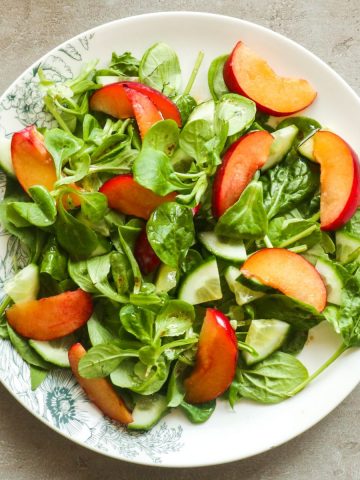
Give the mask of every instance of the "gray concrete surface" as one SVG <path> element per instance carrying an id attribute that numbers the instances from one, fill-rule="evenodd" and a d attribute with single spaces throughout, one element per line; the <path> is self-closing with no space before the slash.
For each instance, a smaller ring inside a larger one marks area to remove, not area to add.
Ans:
<path id="1" fill-rule="evenodd" d="M 360 386 L 336 410 L 315 427 L 287 444 L 251 459 L 221 466 L 189 470 L 161 469 L 136 466 L 104 457 L 73 444 L 47 428 L 22 407 L 0 386 L 0 480 L 44 480 L 77 479 L 81 480 L 138 479 L 214 480 L 219 478 L 229 480 L 241 479 L 254 480 L 360 479 Z M 223 1 L 217 0 L 131 1 L 103 0 L 62 1 L 54 0 L 0 0 L 0 46 L 1 58 L 0 91 L 4 90 L 27 66 L 56 45 L 84 30 L 117 18 L 149 12 L 177 10 L 192 10 L 226 14 L 252 21 L 270 28 L 295 40 L 319 56 L 339 72 L 358 94 L 360 93 L 360 0 L 239 0 Z M 214 439 L 221 449 L 221 439 Z"/>

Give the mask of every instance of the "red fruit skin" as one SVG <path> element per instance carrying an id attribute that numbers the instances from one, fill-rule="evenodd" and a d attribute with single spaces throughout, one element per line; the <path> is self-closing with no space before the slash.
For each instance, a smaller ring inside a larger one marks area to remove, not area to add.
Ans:
<path id="1" fill-rule="evenodd" d="M 231 145 L 223 157 L 222 162 L 216 173 L 213 185 L 212 210 L 215 218 L 218 218 L 239 199 L 240 195 L 252 179 L 255 172 L 265 164 L 268 158 L 270 149 L 273 139 L 270 133 L 266 131 L 254 131 L 245 135 Z"/>
<path id="2" fill-rule="evenodd" d="M 153 210 L 161 204 L 168 201 L 174 201 L 177 193 L 171 193 L 163 197 L 156 194 L 140 185 L 133 179 L 132 175 L 125 174 L 114 177 L 103 184 L 99 191 L 107 196 L 109 207 L 114 209 L 124 214 L 138 217 L 147 220 L 150 216 Z"/>
<path id="3" fill-rule="evenodd" d="M 171 119 L 175 121 L 180 128 L 182 125 L 181 116 L 179 110 L 175 104 L 166 96 L 160 92 L 150 87 L 145 85 L 138 82 L 122 82 L 123 86 L 139 92 L 148 97 L 159 111 L 162 115 L 164 119 Z"/>
<path id="4" fill-rule="evenodd" d="M 149 97 L 143 94 L 136 90 L 127 87 L 123 87 L 131 103 L 134 113 L 140 132 L 142 139 L 147 132 L 153 125 L 159 121 L 164 120 L 161 114 Z"/>
<path id="5" fill-rule="evenodd" d="M 201 204 L 199 204 L 194 207 L 192 209 L 193 216 L 196 216 L 200 210 L 201 206 Z"/>
<path id="6" fill-rule="evenodd" d="M 230 91 L 252 99 L 256 104 L 257 108 L 265 113 L 275 116 L 284 116 L 291 115 L 298 112 L 303 110 L 310 105 L 314 101 L 316 97 L 316 92 L 313 99 L 309 102 L 305 104 L 300 108 L 294 110 L 284 111 L 278 111 L 270 108 L 265 105 L 260 103 L 250 96 L 248 94 L 242 87 L 241 83 L 237 77 L 235 73 L 236 57 L 238 49 L 242 48 L 244 45 L 242 41 L 239 41 L 235 46 L 232 52 L 229 56 L 224 66 L 223 73 L 225 83 Z"/>
<path id="7" fill-rule="evenodd" d="M 78 382 L 92 402 L 106 415 L 112 419 L 124 424 L 132 423 L 133 419 L 131 412 L 127 408 L 123 400 L 115 391 L 110 383 L 105 378 L 94 378 L 88 379 L 80 376 L 78 368 L 80 360 L 86 353 L 86 351 L 80 343 L 75 343 L 69 350 L 68 355 L 70 364 L 72 371 Z"/>
<path id="8" fill-rule="evenodd" d="M 325 231 L 336 230 L 340 228 L 346 224 L 351 218 L 355 213 L 360 203 L 360 172 L 359 161 L 357 156 L 355 152 L 351 149 L 353 157 L 354 165 L 354 178 L 352 188 L 348 199 L 341 213 L 338 218 L 331 223 L 325 225 L 321 225 L 321 229 Z"/>
<path id="9" fill-rule="evenodd" d="M 222 312 L 208 307 L 200 334 L 195 366 L 189 377 L 185 379 L 184 384 L 186 392 L 185 398 L 187 402 L 195 404 L 202 403 L 212 400 L 224 393 L 231 383 L 235 375 L 238 353 L 237 339 L 228 319 Z"/>
<path id="10" fill-rule="evenodd" d="M 254 278 L 258 280 L 262 283 L 278 290 L 284 294 L 311 305 L 320 312 L 325 308 L 327 300 L 327 294 L 325 285 L 320 275 L 313 265 L 300 255 L 283 248 L 265 248 L 254 253 L 245 261 L 240 270 L 247 278 Z"/>
<path id="11" fill-rule="evenodd" d="M 321 204 L 320 208 L 321 216 L 321 228 L 326 231 L 335 230 L 341 227 L 353 216 L 360 202 L 360 169 L 358 156 L 350 146 L 340 137 L 332 132 L 326 131 L 318 131 L 313 135 L 314 149 L 313 155 L 316 161 L 320 163 L 321 169 L 320 184 L 321 182 Z M 346 180 L 352 177 L 351 185 Z M 335 197 L 336 201 L 334 205 L 333 201 Z"/>
<path id="12" fill-rule="evenodd" d="M 95 91 L 91 96 L 89 104 L 91 110 L 95 111 L 99 111 L 120 119 L 132 117 L 135 115 L 130 101 L 122 83 L 119 82 L 107 85 Z"/>
<path id="13" fill-rule="evenodd" d="M 139 265 L 141 271 L 145 276 L 155 271 L 159 266 L 161 262 L 157 256 L 148 240 L 146 232 L 146 227 L 140 233 L 135 244 L 134 255 Z"/>
<path id="14" fill-rule="evenodd" d="M 91 295 L 80 289 L 77 290 L 65 292 L 55 296 L 19 303 L 12 306 L 6 311 L 7 320 L 11 326 L 16 332 L 25 337 L 37 340 L 47 341 L 63 337 L 73 332 L 84 325 L 90 317 L 93 311 L 93 304 Z"/>

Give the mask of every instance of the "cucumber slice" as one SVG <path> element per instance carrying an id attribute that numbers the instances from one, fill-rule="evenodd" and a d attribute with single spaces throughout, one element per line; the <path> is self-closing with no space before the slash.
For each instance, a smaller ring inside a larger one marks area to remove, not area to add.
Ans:
<path id="1" fill-rule="evenodd" d="M 231 266 L 226 269 L 225 274 L 225 278 L 231 291 L 234 293 L 237 304 L 241 306 L 251 302 L 252 301 L 265 295 L 263 292 L 255 291 L 248 288 L 237 281 L 241 274 L 238 268 Z"/>
<path id="2" fill-rule="evenodd" d="M 68 356 L 68 351 L 70 347 L 74 344 L 76 340 L 75 336 L 71 334 L 65 337 L 59 339 L 48 341 L 29 340 L 30 345 L 44 360 L 60 367 L 64 367 L 65 368 L 70 367 Z"/>
<path id="3" fill-rule="evenodd" d="M 39 269 L 37 265 L 33 264 L 29 264 L 15 275 L 14 277 L 5 283 L 4 288 L 5 293 L 10 296 L 14 303 L 19 303 L 28 301 L 35 300 L 39 291 L 40 284 L 39 283 Z"/>
<path id="4" fill-rule="evenodd" d="M 228 136 L 230 136 L 245 130 L 252 124 L 255 119 L 256 109 L 255 103 L 251 100 L 238 94 L 229 93 L 222 96 L 221 100 L 216 104 L 216 118 L 227 122 L 228 126 Z"/>
<path id="5" fill-rule="evenodd" d="M 279 348 L 286 338 L 290 328 L 289 324 L 280 320 L 272 319 L 265 320 L 262 319 L 252 320 L 245 341 L 247 344 L 254 348 L 258 355 L 255 356 L 243 350 L 243 357 L 247 365 L 251 365 L 264 359 Z"/>
<path id="6" fill-rule="evenodd" d="M 243 241 L 239 241 L 228 239 L 224 237 L 220 237 L 214 232 L 202 232 L 198 234 L 199 240 L 205 247 L 208 251 L 221 258 L 232 261 L 237 262 L 243 262 L 247 259 L 246 250 Z"/>
<path id="7" fill-rule="evenodd" d="M 215 109 L 215 103 L 213 100 L 209 100 L 199 104 L 192 112 L 189 117 L 187 121 L 187 125 L 188 124 L 193 121 L 201 119 L 201 120 L 205 120 L 211 123 L 211 125 L 214 121 Z"/>
<path id="8" fill-rule="evenodd" d="M 274 140 L 271 146 L 269 156 L 265 164 L 260 171 L 265 171 L 269 169 L 275 165 L 281 162 L 288 152 L 289 152 L 299 130 L 295 125 L 290 125 L 276 131 L 271 134 L 274 138 Z"/>
<path id="9" fill-rule="evenodd" d="M 239 275 L 238 282 L 239 282 L 246 287 L 254 291 L 256 291 L 266 293 L 272 293 L 276 292 L 276 290 L 260 282 L 260 281 L 253 277 L 247 277 L 243 274 L 240 271 L 240 277 Z"/>
<path id="10" fill-rule="evenodd" d="M 129 430 L 148 430 L 156 424 L 164 415 L 168 409 L 166 397 L 160 394 L 154 394 L 149 396 L 138 396 L 133 413 L 132 411 L 133 420 L 134 421 L 127 425 Z"/>
<path id="11" fill-rule="evenodd" d="M 8 138 L 2 135 L 0 135 L 0 167 L 6 174 L 10 176 L 15 177 L 15 173 L 12 162 L 11 151 L 11 139 Z"/>
<path id="12" fill-rule="evenodd" d="M 338 230 L 335 235 L 336 241 L 336 259 L 342 263 L 346 263 L 349 258 L 356 250 L 360 248 L 360 239 L 353 235 L 345 231 Z"/>
<path id="13" fill-rule="evenodd" d="M 156 292 L 168 292 L 176 287 L 178 279 L 178 272 L 176 268 L 168 266 L 162 263 L 159 268 L 155 284 Z"/>
<path id="14" fill-rule="evenodd" d="M 179 291 L 178 298 L 193 305 L 217 300 L 222 298 L 222 294 L 219 273 L 216 259 L 212 258 L 197 267 L 187 275 L 182 284 Z"/>
<path id="15" fill-rule="evenodd" d="M 337 305 L 341 305 L 342 301 L 342 290 L 344 286 L 343 278 L 341 274 L 340 269 L 336 267 L 333 263 L 323 258 L 318 258 L 318 259 L 315 265 L 316 270 L 318 271 L 322 278 L 326 287 L 327 295 L 327 302 Z"/>
<path id="16" fill-rule="evenodd" d="M 313 136 L 316 131 L 313 131 L 299 144 L 297 149 L 298 149 L 299 154 L 308 159 L 312 161 L 316 161 L 313 154 L 314 146 L 314 141 Z"/>

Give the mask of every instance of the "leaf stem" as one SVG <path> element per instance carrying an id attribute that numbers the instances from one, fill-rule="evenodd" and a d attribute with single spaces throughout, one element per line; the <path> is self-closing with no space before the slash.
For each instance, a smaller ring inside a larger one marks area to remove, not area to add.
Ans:
<path id="1" fill-rule="evenodd" d="M 299 240 L 308 236 L 319 227 L 316 225 L 312 225 L 298 234 L 293 236 L 279 244 L 279 248 L 284 248 L 298 241 Z"/>
<path id="2" fill-rule="evenodd" d="M 62 118 L 57 111 L 52 101 L 49 97 L 45 96 L 43 100 L 48 110 L 53 116 L 61 128 L 71 135 L 72 135 L 72 133 Z"/>
<path id="3" fill-rule="evenodd" d="M 263 239 L 266 247 L 269 248 L 273 248 L 273 245 L 269 237 L 267 236 L 269 235 L 265 235 Z"/>
<path id="4" fill-rule="evenodd" d="M 296 253 L 302 253 L 308 250 L 308 249 L 307 245 L 303 244 L 305 245 L 301 245 L 290 248 L 288 250 L 293 252 Z"/>
<path id="5" fill-rule="evenodd" d="M 189 95 L 195 81 L 197 75 L 201 66 L 204 56 L 204 54 L 201 50 L 198 54 L 195 64 L 187 84 L 184 90 L 183 95 Z"/>
<path id="6" fill-rule="evenodd" d="M 5 295 L 5 296 L 1 302 L 0 305 L 0 318 L 3 315 L 6 309 L 12 301 L 10 296 L 9 295 Z"/>
<path id="7" fill-rule="evenodd" d="M 329 366 L 343 354 L 348 348 L 348 346 L 343 343 L 327 361 L 303 382 L 290 392 L 288 394 L 289 397 L 293 396 L 302 390 L 313 380 L 318 376 Z"/>
<path id="8" fill-rule="evenodd" d="M 320 211 L 316 213 L 307 220 L 309 220 L 315 222 L 319 220 L 320 218 Z"/>
<path id="9" fill-rule="evenodd" d="M 189 346 L 197 342 L 198 342 L 198 337 L 193 337 L 195 338 L 188 338 L 186 343 L 184 343 L 184 339 L 176 340 L 172 342 L 170 342 L 161 346 L 160 351 L 162 352 L 169 349 L 178 347 L 179 346 L 185 346 L 183 347 Z"/>

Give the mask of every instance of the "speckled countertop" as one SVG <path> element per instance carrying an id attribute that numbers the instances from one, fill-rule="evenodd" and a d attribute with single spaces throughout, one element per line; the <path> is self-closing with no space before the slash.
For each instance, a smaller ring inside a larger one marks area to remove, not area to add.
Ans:
<path id="1" fill-rule="evenodd" d="M 53 480 L 68 479 L 105 480 L 112 479 L 127 480 L 145 478 L 149 480 L 195 480 L 236 479 L 257 480 L 360 479 L 360 386 L 356 389 L 340 406 L 316 426 L 287 444 L 255 457 L 242 461 L 220 466 L 187 470 L 161 469 L 133 465 L 107 458 L 82 448 L 65 439 L 42 424 L 15 401 L 4 388 L 0 385 L 0 480 Z M 226 1 L 214 0 L 133 1 L 101 0 L 2 0 L 0 11 L 0 44 L 1 60 L 0 93 L 4 90 L 23 70 L 53 47 L 78 33 L 100 24 L 119 18 L 143 13 L 176 10 L 191 10 L 225 14 L 249 20 L 270 28 L 295 40 L 316 54 L 333 67 L 360 94 L 360 0 L 230 0 Z"/>

